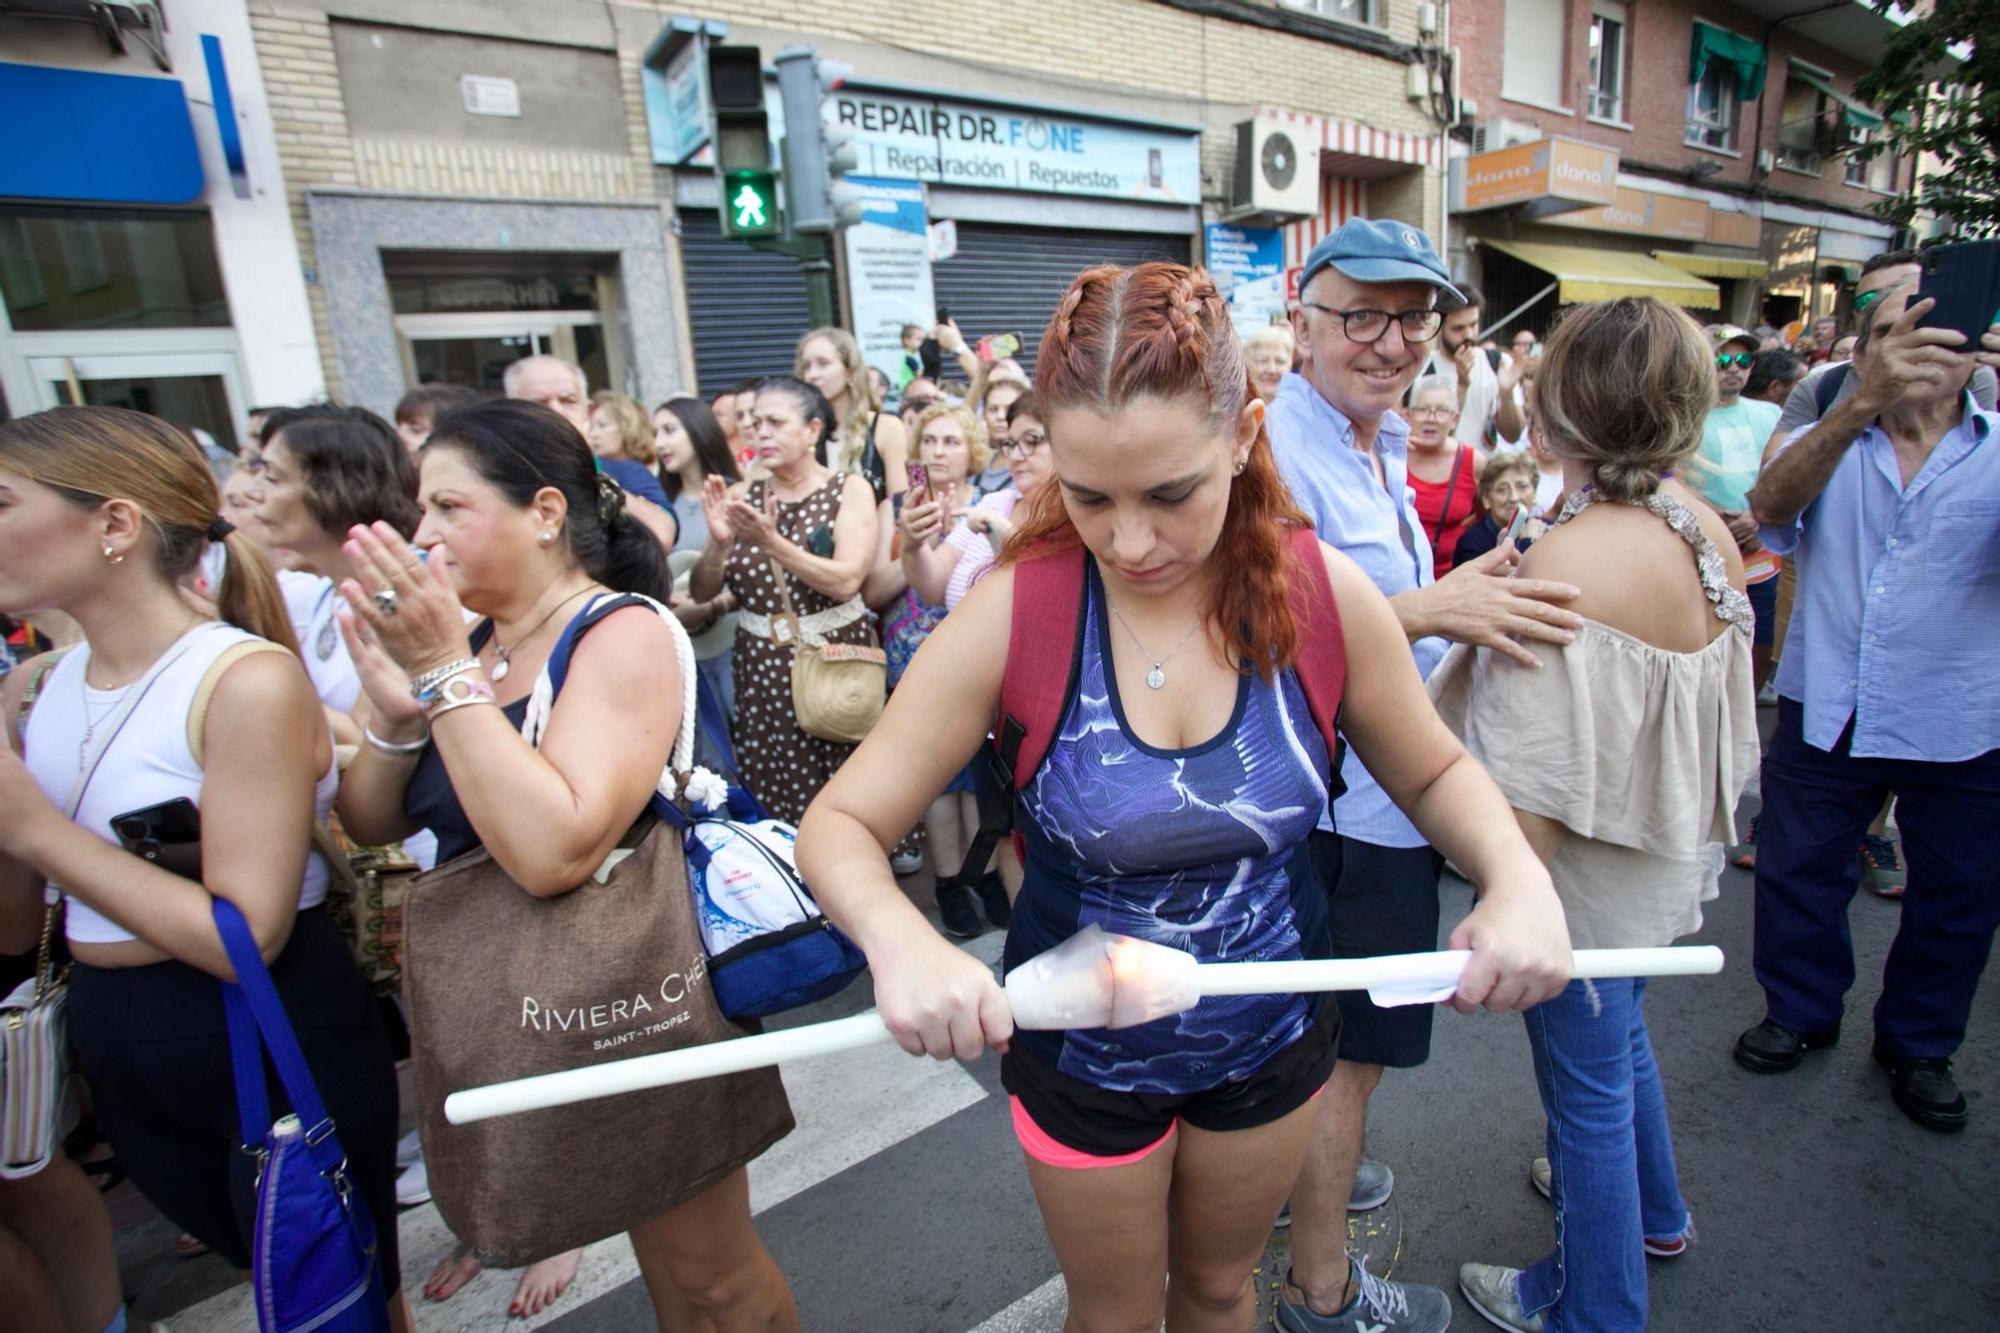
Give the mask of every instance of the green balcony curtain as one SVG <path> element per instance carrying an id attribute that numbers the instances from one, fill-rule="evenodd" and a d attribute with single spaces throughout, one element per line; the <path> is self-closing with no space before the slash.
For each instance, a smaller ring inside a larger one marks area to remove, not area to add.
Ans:
<path id="1" fill-rule="evenodd" d="M 1735 74 L 1738 102 L 1756 101 L 1761 95 L 1765 84 L 1767 61 L 1763 46 L 1759 43 L 1697 21 L 1693 26 L 1689 82 L 1700 83 L 1712 60 L 1732 67 Z"/>
<path id="2" fill-rule="evenodd" d="M 1819 91 L 1842 108 L 1842 116 L 1846 123 L 1853 128 L 1872 131 L 1883 126 L 1883 118 L 1850 95 L 1833 86 L 1830 81 L 1811 70 L 1798 65 L 1791 65 L 1788 70 L 1789 76 Z"/>

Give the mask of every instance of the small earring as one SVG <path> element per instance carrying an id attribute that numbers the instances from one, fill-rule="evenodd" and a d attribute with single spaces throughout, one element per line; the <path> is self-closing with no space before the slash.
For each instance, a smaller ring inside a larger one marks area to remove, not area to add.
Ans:
<path id="1" fill-rule="evenodd" d="M 107 544 L 103 549 L 103 556 L 111 563 L 115 565 L 123 563 L 125 558 L 123 554 L 114 552 L 114 548 Z"/>
<path id="2" fill-rule="evenodd" d="M 1238 462 L 1235 467 L 1232 474 L 1234 476 L 1240 476 L 1245 470 L 1247 466 L 1247 459 Z"/>
<path id="3" fill-rule="evenodd" d="M 543 531 L 538 538 L 541 545 L 546 546 L 552 544 L 555 539 L 555 533 L 548 531 Z"/>

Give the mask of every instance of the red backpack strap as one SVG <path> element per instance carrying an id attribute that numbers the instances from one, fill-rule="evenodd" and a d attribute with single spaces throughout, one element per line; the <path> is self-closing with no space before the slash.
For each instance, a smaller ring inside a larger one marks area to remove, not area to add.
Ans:
<path id="1" fill-rule="evenodd" d="M 1322 733 L 1332 765 L 1336 793 L 1340 787 L 1339 772 L 1342 751 L 1338 731 L 1347 665 L 1339 611 L 1316 532 L 1307 526 L 1292 529 L 1292 543 L 1300 569 L 1289 585 L 1290 605 L 1300 639 L 1294 668 L 1314 721 Z"/>
<path id="2" fill-rule="evenodd" d="M 993 746 L 1011 788 L 1017 792 L 1029 784 L 1050 748 L 1077 676 L 1085 594 L 1085 553 L 1081 549 L 1021 560 L 1014 567 L 1010 639 Z"/>
<path id="3" fill-rule="evenodd" d="M 979 788 L 980 823 L 964 865 L 984 868 L 1001 837 L 1013 834 L 1020 855 L 1016 794 L 1030 782 L 1047 755 L 1074 687 L 1079 665 L 1085 595 L 1085 554 L 1079 550 L 1020 560 L 1014 567 L 1010 640 L 992 746 L 975 763 L 984 763 L 995 781 Z"/>

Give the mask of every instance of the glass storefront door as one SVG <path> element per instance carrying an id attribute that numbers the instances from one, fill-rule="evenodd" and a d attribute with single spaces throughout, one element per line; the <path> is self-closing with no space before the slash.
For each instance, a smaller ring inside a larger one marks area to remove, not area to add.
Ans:
<path id="1" fill-rule="evenodd" d="M 185 428 L 204 431 L 227 449 L 236 447 L 248 405 L 244 399 L 237 357 L 227 352 L 166 353 L 62 356 L 31 356 L 27 362 L 35 401 L 22 406 L 29 411 L 62 405 L 116 406 L 148 413 Z"/>
<path id="2" fill-rule="evenodd" d="M 499 393 L 505 366 L 531 354 L 551 354 L 581 365 L 594 389 L 606 386 L 611 377 L 602 325 L 594 311 L 397 315 L 396 324 L 404 355 L 407 384 L 448 383 Z"/>

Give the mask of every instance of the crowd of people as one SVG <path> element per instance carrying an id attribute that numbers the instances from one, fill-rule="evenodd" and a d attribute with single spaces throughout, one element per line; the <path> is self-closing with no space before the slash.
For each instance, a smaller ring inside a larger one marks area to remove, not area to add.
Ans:
<path id="1" fill-rule="evenodd" d="M 1843 911 L 1861 883 L 1904 900 L 1872 1037 L 1896 1107 L 1932 1130 L 1968 1123 L 1951 1065 L 2000 913 L 1984 822 L 2000 810 L 2000 712 L 1976 692 L 1942 715 L 1907 682 L 1974 677 L 1978 636 L 1940 630 L 2000 617 L 2000 465 L 1990 444 L 2000 327 L 1975 348 L 1922 322 L 1914 253 L 1883 254 L 1863 270 L 1851 360 L 1837 323 L 1792 342 L 1637 297 L 1569 308 L 1546 333 L 1486 329 L 1482 301 L 1407 224 L 1353 220 L 1312 249 L 1288 323 L 1241 337 L 1208 275 L 1170 262 L 1082 271 L 1052 314 L 1030 374 L 947 322 L 908 329 L 894 375 L 866 365 L 851 333 L 818 327 L 798 339 L 792 372 L 647 407 L 545 354 L 507 366 L 500 396 L 425 384 L 383 416 L 331 403 L 262 410 L 225 476 L 184 431 L 130 410 L 70 406 L 0 423 L 0 613 L 8 617 L 0 787 L 0 947 L 26 976 L 41 947 L 68 961 L 67 1023 L 90 1113 L 72 1148 L 105 1151 L 198 1251 L 249 1266 L 255 1164 L 241 1149 L 222 988 L 236 974 L 209 913 L 218 897 L 242 910 L 304 1046 L 376 1230 L 391 1327 L 411 1327 L 395 1219 L 463 1160 L 399 1130 L 396 1060 L 426 1061 L 424 1017 L 370 992 L 335 909 L 347 848 L 395 849 L 434 879 L 478 863 L 531 899 L 585 894 L 630 847 L 688 729 L 695 759 L 797 830 L 797 867 L 868 963 L 880 1016 L 908 1052 L 967 1061 L 998 1050 L 1015 1133 L 1068 1290 L 1070 1328 L 1246 1329 L 1255 1317 L 1253 1269 L 1277 1218 L 1292 1241 L 1275 1317 L 1291 1333 L 1445 1329 L 1443 1289 L 1375 1275 L 1347 1250 L 1347 1218 L 1391 1197 L 1395 1167 L 1367 1155 L 1368 1103 L 1385 1076 L 1429 1059 L 1433 1009 L 1378 1006 L 1366 992 L 1207 998 L 1180 1016 L 1123 1030 L 1018 1031 L 994 972 L 952 942 L 1003 929 L 1007 970 L 1093 926 L 1229 962 L 1467 949 L 1453 1005 L 1523 1013 L 1548 1133 L 1526 1176 L 1554 1207 L 1554 1247 L 1520 1265 L 1466 1262 L 1457 1285 L 1490 1322 L 1523 1333 L 1644 1327 L 1648 1267 L 1694 1243 L 1640 979 L 1573 981 L 1571 948 L 1666 945 L 1698 929 L 1727 846 L 1756 871 L 1755 969 L 1769 1006 L 1733 1052 L 1746 1069 L 1778 1074 L 1837 1041 L 1854 967 Z M 735 1091 L 736 1135 L 626 1225 L 660 1329 L 798 1329 L 803 1316 L 752 1223 L 745 1166 L 792 1124 L 774 1074 Z M 0 1288 L 30 1326 L 120 1331 L 126 1324 L 110 1218 L 79 1160 L 59 1151 L 40 1170 L 0 1178 Z M 806 654 L 882 667 L 880 718 L 846 732 L 805 711 L 797 668 Z M 199 812 L 193 863 L 136 855 L 128 826 L 178 802 Z M 576 1276 L 577 1249 L 521 1255 L 513 1311 L 541 1313 Z M 426 1277 L 424 1295 L 446 1300 L 480 1270 L 467 1242 Z M 1024 682 L 1021 643 L 1043 636 L 1070 674 Z M 1439 919 L 1447 862 L 1478 891 L 1463 921 Z M 504 1211 L 552 1207 L 489 1181 Z M 1738 832 L 1737 801 L 1756 781 L 1761 815 Z M 934 902 L 919 904 L 909 874 L 928 862 Z M 1759 744 L 1760 688 L 1777 729 Z"/>

